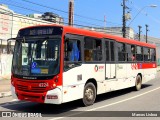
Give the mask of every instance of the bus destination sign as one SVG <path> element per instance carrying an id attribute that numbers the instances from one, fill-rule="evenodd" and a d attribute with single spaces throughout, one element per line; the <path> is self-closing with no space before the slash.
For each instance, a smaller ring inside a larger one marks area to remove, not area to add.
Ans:
<path id="1" fill-rule="evenodd" d="M 60 27 L 32 27 L 34 28 L 29 28 L 23 29 L 19 31 L 18 37 L 27 36 L 32 36 L 47 35 L 61 35 L 62 33 L 62 28 Z"/>
<path id="2" fill-rule="evenodd" d="M 33 29 L 29 30 L 29 35 L 32 35 L 30 36 L 35 35 L 49 35 L 53 33 L 54 28 L 50 28 L 46 29 L 47 28 L 43 29 Z"/>

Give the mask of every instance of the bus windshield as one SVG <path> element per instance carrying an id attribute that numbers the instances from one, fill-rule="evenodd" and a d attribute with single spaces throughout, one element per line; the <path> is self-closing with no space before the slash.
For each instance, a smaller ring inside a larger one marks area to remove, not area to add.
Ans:
<path id="1" fill-rule="evenodd" d="M 27 76 L 48 76 L 55 75 L 59 73 L 60 65 L 60 45 L 61 39 L 59 38 L 34 38 L 31 37 L 26 39 L 25 38 L 21 39 L 17 39 L 16 41 L 13 58 L 12 69 L 12 73 L 16 75 Z"/>

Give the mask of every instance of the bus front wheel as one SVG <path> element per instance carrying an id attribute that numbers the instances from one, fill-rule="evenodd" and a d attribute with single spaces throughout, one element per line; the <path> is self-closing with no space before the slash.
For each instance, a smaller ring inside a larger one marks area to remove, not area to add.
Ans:
<path id="1" fill-rule="evenodd" d="M 84 88 L 83 102 L 84 105 L 87 106 L 91 105 L 95 102 L 96 96 L 96 89 L 94 84 L 90 82 L 86 84 Z"/>
<path id="2" fill-rule="evenodd" d="M 135 88 L 138 92 L 141 88 L 142 86 L 142 79 L 140 75 L 137 75 L 135 84 Z"/>

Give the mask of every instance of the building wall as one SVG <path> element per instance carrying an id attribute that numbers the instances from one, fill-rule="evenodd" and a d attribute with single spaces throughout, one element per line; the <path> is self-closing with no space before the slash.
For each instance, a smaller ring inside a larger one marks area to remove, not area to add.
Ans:
<path id="1" fill-rule="evenodd" d="M 16 37 L 19 30 L 20 29 L 25 27 L 37 25 L 48 24 L 54 24 L 54 23 L 46 21 L 40 19 L 32 18 L 18 14 L 14 13 L 13 16 L 14 16 L 13 19 L 12 36 L 13 38 Z"/>
<path id="2" fill-rule="evenodd" d="M 12 17 L 13 11 L 9 10 L 6 6 L 2 5 L 0 5 L 0 39 L 7 39 L 11 37 L 11 33 L 12 21 Z"/>

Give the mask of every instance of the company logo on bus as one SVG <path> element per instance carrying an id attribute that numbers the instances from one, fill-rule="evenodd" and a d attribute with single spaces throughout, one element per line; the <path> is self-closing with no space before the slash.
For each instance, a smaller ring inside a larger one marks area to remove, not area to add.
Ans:
<path id="1" fill-rule="evenodd" d="M 104 70 L 104 66 L 101 66 L 95 65 L 94 69 L 96 73 L 97 72 L 102 72 Z"/>
<path id="2" fill-rule="evenodd" d="M 131 69 L 134 70 L 138 69 L 138 65 L 136 63 L 132 63 L 134 64 L 131 64 Z M 141 64 L 141 66 L 142 66 L 142 65 Z"/>
<path id="3" fill-rule="evenodd" d="M 98 70 L 98 65 L 95 65 L 94 69 L 96 73 Z"/>

